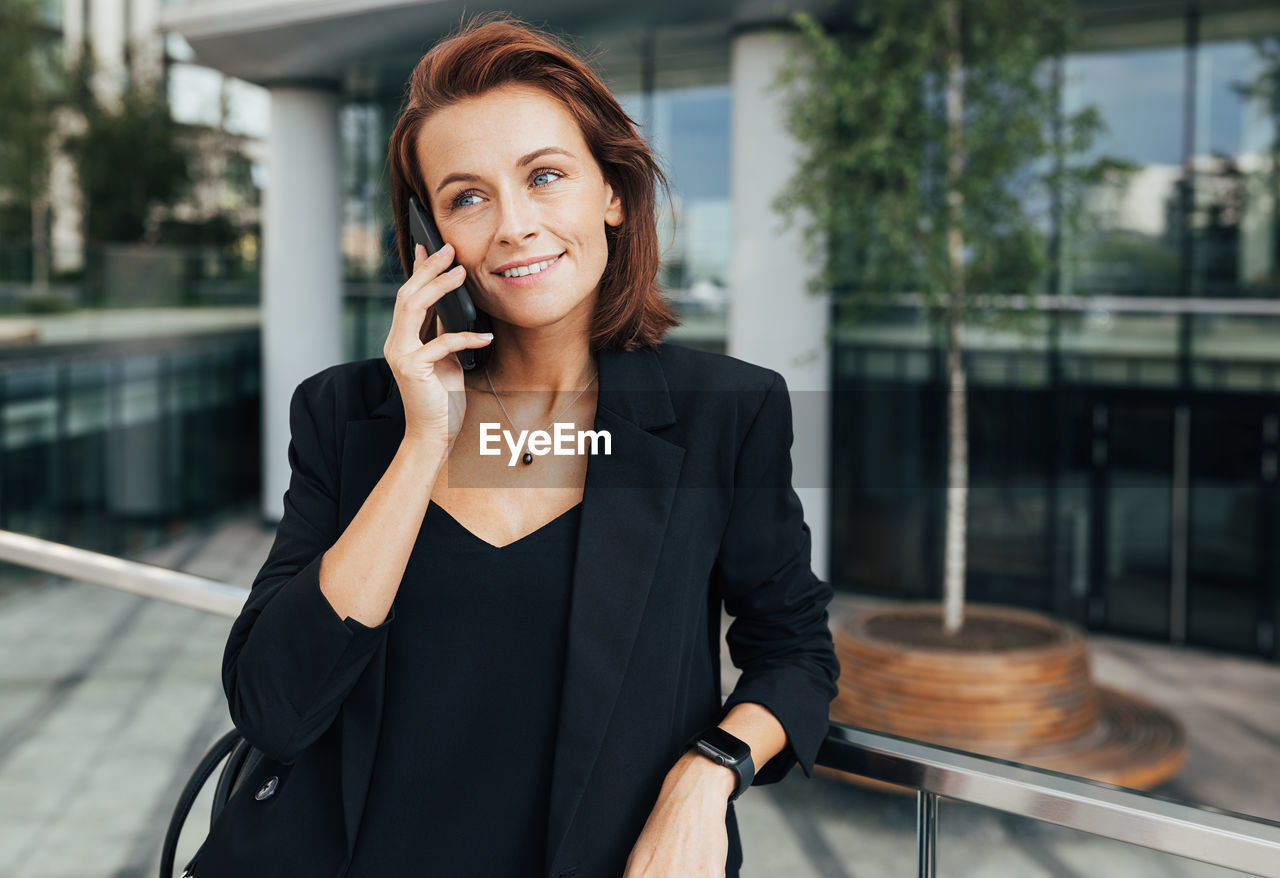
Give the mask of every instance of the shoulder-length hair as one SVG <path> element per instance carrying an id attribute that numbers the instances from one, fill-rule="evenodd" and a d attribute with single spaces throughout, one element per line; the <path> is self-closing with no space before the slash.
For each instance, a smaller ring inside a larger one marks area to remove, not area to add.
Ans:
<path id="1" fill-rule="evenodd" d="M 406 102 L 389 142 L 390 195 L 399 259 L 406 278 L 412 273 L 413 247 L 407 217 L 409 195 L 416 192 L 422 204 L 429 205 L 415 149 L 421 126 L 432 114 L 455 103 L 507 84 L 538 88 L 563 103 L 575 119 L 604 178 L 621 200 L 624 221 L 617 227 L 605 226 L 608 254 L 591 327 L 590 347 L 628 350 L 660 341 L 666 331 L 679 323 L 658 283 L 660 253 L 655 213 L 657 185 L 669 192 L 667 181 L 646 141 L 636 133 L 634 122 L 584 60 L 555 37 L 506 15 L 480 16 L 434 45 L 415 67 L 409 82 Z M 425 340 L 435 335 L 435 316 L 432 308 L 419 336 Z M 475 351 L 483 359 L 489 348 Z"/>

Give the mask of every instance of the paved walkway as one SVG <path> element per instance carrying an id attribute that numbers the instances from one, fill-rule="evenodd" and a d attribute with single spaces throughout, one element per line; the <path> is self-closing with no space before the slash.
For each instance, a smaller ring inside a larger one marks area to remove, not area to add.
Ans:
<path id="1" fill-rule="evenodd" d="M 33 576 L 20 587 L 0 588 L 0 876 L 7 878 L 140 878 L 158 873 L 158 850 L 173 800 L 200 755 L 230 724 L 219 680 L 221 654 L 230 620 L 93 586 Z M 1187 768 L 1161 794 L 1280 820 L 1280 698 L 1280 667 L 1238 658 L 1103 637 L 1091 637 L 1095 677 L 1111 685 L 1140 693 L 1173 711 L 1188 727 L 1190 748 Z M 794 772 L 780 784 L 752 789 L 738 804 L 749 878 L 887 878 L 914 874 L 914 800 Z M 944 801 L 940 808 L 939 873 L 948 876 L 1015 876 L 1025 878 L 1218 876 L 1236 874 L 963 804 Z M 247 587 L 265 557 L 272 535 L 247 518 L 228 520 L 209 533 L 187 535 L 140 559 Z M 179 857 L 192 853 L 207 825 L 208 795 L 196 805 Z M 844 614 L 857 600 L 841 594 L 832 615 Z"/>

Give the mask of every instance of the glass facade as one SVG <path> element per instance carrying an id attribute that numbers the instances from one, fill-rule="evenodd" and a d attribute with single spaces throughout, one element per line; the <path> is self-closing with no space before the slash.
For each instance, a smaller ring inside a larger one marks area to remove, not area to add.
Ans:
<path id="1" fill-rule="evenodd" d="M 1280 214 L 1277 210 L 1277 149 L 1280 145 L 1280 101 L 1276 94 L 1276 75 L 1280 68 L 1280 12 L 1268 21 L 1212 14 L 1199 23 L 1203 41 L 1197 53 L 1195 76 L 1194 189 L 1190 282 L 1194 296 L 1280 298 Z"/>
<path id="2" fill-rule="evenodd" d="M 1121 194 L 1108 190 L 1097 194 L 1087 207 L 1098 227 L 1088 237 L 1071 243 L 1080 267 L 1066 274 L 1062 291 L 1095 294 L 1168 296 L 1177 294 L 1179 241 L 1174 208 L 1181 180 L 1184 101 L 1181 88 L 1186 62 L 1186 48 L 1177 45 L 1169 47 L 1116 49 L 1074 55 L 1065 60 L 1064 105 L 1069 114 L 1092 104 L 1101 113 L 1107 128 L 1096 140 L 1092 156 L 1107 155 L 1133 163 L 1137 167 Z"/>
<path id="3" fill-rule="evenodd" d="M 1228 298 L 1276 298 L 1280 293 L 1280 233 L 1275 222 L 1277 121 L 1274 76 L 1280 53 L 1280 13 L 1246 13 L 1210 13 L 1116 28 L 1099 27 L 1085 38 L 1101 48 L 1072 55 L 1066 62 L 1065 107 L 1073 111 L 1090 104 L 1099 110 L 1108 129 L 1096 140 L 1093 152 L 1131 161 L 1137 167 L 1121 193 L 1100 194 L 1090 207 L 1100 227 L 1075 244 L 1079 265 L 1064 288 L 1065 292 Z"/>
<path id="4" fill-rule="evenodd" d="M 1087 15 L 1084 43 L 1063 62 L 1063 110 L 1096 106 L 1106 126 L 1092 150 L 1132 163 L 1125 187 L 1097 191 L 1085 202 L 1092 221 L 1079 236 L 1062 241 L 1068 258 L 1057 292 L 1088 299 L 1035 317 L 1019 330 L 969 330 L 971 455 L 968 560 L 971 596 L 1052 610 L 1102 628 L 1274 655 L 1279 564 L 1266 540 L 1274 521 L 1280 346 L 1280 177 L 1275 70 L 1280 63 L 1280 11 Z M 941 346 L 919 311 L 903 305 L 838 331 L 834 342 L 831 577 L 841 588 L 923 598 L 939 593 L 945 441 Z M 671 183 L 671 198 L 660 206 L 664 282 L 684 320 L 673 340 L 723 350 L 731 288 L 729 25 L 724 23 L 658 27 L 610 26 L 575 35 L 657 152 Z M 402 94 L 352 74 L 341 111 L 346 357 L 379 355 L 401 275 L 394 253 L 384 161 Z M 125 248 L 103 248 L 65 288 L 106 305 L 254 304 L 258 293 L 256 239 L 247 248 L 153 247 L 144 257 Z M 247 142 L 262 135 L 264 92 L 193 66 L 180 45 L 174 45 L 169 72 L 175 114 Z M 235 169 L 248 192 L 262 182 L 260 163 L 246 154 Z M 13 435 L 38 428 L 24 417 L 10 426 Z M 148 402 L 125 396 L 121 416 Z"/>
<path id="5" fill-rule="evenodd" d="M 1089 195 L 1085 231 L 1062 242 L 1067 257 L 1059 291 L 1074 298 L 1046 309 L 1017 332 L 968 329 L 970 476 L 967 547 L 969 597 L 1048 610 L 1095 628 L 1274 657 L 1280 610 L 1280 579 L 1274 542 L 1280 374 L 1280 139 L 1280 10 L 1141 17 L 1087 16 L 1082 48 L 1064 60 L 1064 111 L 1096 107 L 1106 127 L 1091 149 L 1132 164 L 1126 185 Z M 940 594 L 946 457 L 943 347 L 918 310 L 901 306 L 837 331 L 834 361 L 832 578 L 839 586 L 885 595 L 934 598 Z"/>
<path id="6" fill-rule="evenodd" d="M 179 533 L 187 524 L 256 504 L 260 487 L 260 341 L 256 331 L 114 343 L 50 345 L 38 351 L 0 350 L 0 527 L 110 554 L 130 553 Z"/>

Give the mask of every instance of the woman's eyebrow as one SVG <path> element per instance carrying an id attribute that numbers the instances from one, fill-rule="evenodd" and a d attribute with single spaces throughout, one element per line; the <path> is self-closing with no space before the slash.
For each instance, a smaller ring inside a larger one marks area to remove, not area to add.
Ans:
<path id="1" fill-rule="evenodd" d="M 480 180 L 476 175 L 463 173 L 453 173 L 446 176 L 437 187 L 435 191 L 438 195 L 445 187 L 456 182 L 475 182 Z"/>
<path id="2" fill-rule="evenodd" d="M 517 167 L 522 167 L 541 157 L 551 154 L 559 154 L 571 158 L 577 158 L 572 153 L 560 147 L 548 146 L 539 149 L 525 155 L 518 160 Z M 477 175 L 466 173 L 451 173 L 444 178 L 435 190 L 437 194 L 447 186 L 456 182 L 475 182 L 481 180 Z"/>
<path id="3" fill-rule="evenodd" d="M 545 155 L 552 154 L 560 154 L 570 158 L 576 158 L 573 154 L 566 150 L 559 147 L 549 146 L 534 151 L 522 157 L 517 164 L 522 167 Z"/>

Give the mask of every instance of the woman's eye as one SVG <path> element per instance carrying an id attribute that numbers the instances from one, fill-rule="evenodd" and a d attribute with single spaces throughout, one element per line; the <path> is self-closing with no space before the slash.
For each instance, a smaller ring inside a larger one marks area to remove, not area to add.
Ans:
<path id="1" fill-rule="evenodd" d="M 536 173 L 536 174 L 533 178 L 535 185 L 545 185 L 545 183 L 538 183 L 539 180 L 546 178 L 546 183 L 564 176 L 557 171 L 544 170 Z"/>
<path id="2" fill-rule="evenodd" d="M 470 206 L 475 203 L 467 200 L 472 198 L 479 199 L 480 196 L 471 192 L 462 192 L 452 200 L 452 207 L 456 208 Z"/>

